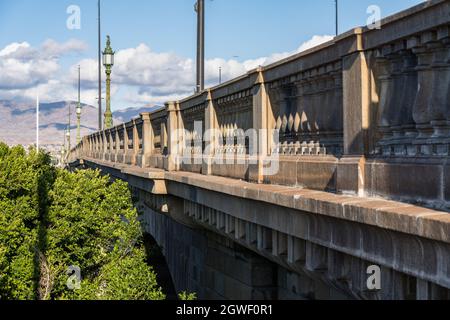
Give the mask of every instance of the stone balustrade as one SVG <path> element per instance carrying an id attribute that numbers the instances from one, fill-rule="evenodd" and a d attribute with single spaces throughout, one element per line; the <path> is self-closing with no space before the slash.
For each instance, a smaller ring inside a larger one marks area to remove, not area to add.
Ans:
<path id="1" fill-rule="evenodd" d="M 326 43 L 273 64 L 250 71 L 245 75 L 180 101 L 168 102 L 165 107 L 108 130 L 91 134 L 71 151 L 71 160 L 86 157 L 107 161 L 175 171 L 184 171 L 235 178 L 252 182 L 296 186 L 325 191 L 384 197 L 448 207 L 450 202 L 450 167 L 448 163 L 450 142 L 450 0 L 431 0 L 383 20 L 380 29 L 357 28 L 338 36 Z M 245 132 L 250 129 L 265 129 L 279 133 L 279 142 L 268 137 L 260 140 L 257 153 L 253 154 L 249 149 L 251 142 Z M 264 175 L 265 158 L 276 155 L 279 160 L 279 169 L 276 175 Z M 212 159 L 223 154 L 235 154 L 235 162 L 216 165 Z M 211 148 L 205 148 L 204 133 L 212 129 L 220 133 L 219 137 L 206 136 Z M 187 157 L 193 160 L 188 165 L 182 160 Z"/>

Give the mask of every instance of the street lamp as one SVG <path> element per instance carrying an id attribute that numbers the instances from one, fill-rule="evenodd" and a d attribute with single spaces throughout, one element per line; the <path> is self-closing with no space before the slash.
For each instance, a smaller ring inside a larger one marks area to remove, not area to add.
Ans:
<path id="1" fill-rule="evenodd" d="M 81 107 L 79 104 L 76 109 L 77 119 L 77 143 L 78 145 L 81 141 L 80 125 L 81 115 Z"/>
<path id="2" fill-rule="evenodd" d="M 60 164 L 62 167 L 64 163 L 65 151 L 65 146 L 63 146 L 62 147 L 60 151 Z M 65 145 L 65 141 L 64 144 Z"/>
<path id="3" fill-rule="evenodd" d="M 104 127 L 107 129 L 112 128 L 113 122 L 110 101 L 110 92 L 111 78 L 110 78 L 112 71 L 112 67 L 114 64 L 114 56 L 115 52 L 112 50 L 111 45 L 110 37 L 108 34 L 107 38 L 107 42 L 106 47 L 103 53 L 103 65 L 105 66 L 106 78 L 106 104 L 105 119 L 105 123 Z"/>
<path id="4" fill-rule="evenodd" d="M 71 148 L 70 133 L 70 126 L 66 132 L 66 139 L 67 137 L 68 145 L 67 152 L 70 152 Z"/>
<path id="5" fill-rule="evenodd" d="M 339 7 L 338 0 L 335 0 L 335 25 L 336 23 L 335 27 L 336 31 L 335 29 L 336 37 L 339 33 Z"/>
<path id="6" fill-rule="evenodd" d="M 205 5 L 204 0 L 197 0 L 194 8 L 197 13 L 197 73 L 197 92 L 201 92 L 204 90 L 205 74 Z"/>
<path id="7" fill-rule="evenodd" d="M 78 66 L 78 104 L 76 108 L 77 122 L 77 143 L 78 145 L 81 141 L 81 111 L 80 92 L 80 66 Z"/>

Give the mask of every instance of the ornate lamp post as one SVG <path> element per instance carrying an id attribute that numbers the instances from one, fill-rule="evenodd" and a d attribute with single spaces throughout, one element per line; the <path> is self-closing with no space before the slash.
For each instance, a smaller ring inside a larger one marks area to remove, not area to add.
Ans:
<path id="1" fill-rule="evenodd" d="M 71 141 L 70 134 L 70 129 L 69 127 L 66 133 L 67 140 L 68 142 L 67 153 L 69 153 L 71 149 L 71 143 L 70 139 Z"/>
<path id="2" fill-rule="evenodd" d="M 61 163 L 65 162 L 64 161 L 64 159 L 66 151 L 66 135 L 67 129 L 64 130 L 63 141 L 64 141 L 61 151 Z"/>
<path id="3" fill-rule="evenodd" d="M 81 111 L 80 92 L 80 66 L 78 66 L 78 104 L 76 109 L 77 121 L 77 143 L 78 145 L 81 141 L 81 131 L 80 133 L 81 127 L 80 129 L 81 123 Z"/>
<path id="4" fill-rule="evenodd" d="M 65 151 L 65 146 L 63 146 L 60 152 L 60 166 L 62 167 L 64 165 Z M 65 142 L 64 143 L 65 145 Z"/>
<path id="5" fill-rule="evenodd" d="M 111 45 L 110 36 L 107 36 L 107 42 L 106 47 L 103 53 L 103 64 L 106 70 L 106 102 L 105 121 L 104 125 L 105 129 L 112 128 L 113 124 L 112 114 L 111 110 L 110 101 L 110 88 L 111 80 L 110 76 L 112 71 L 112 67 L 114 64 L 114 56 L 115 52 L 112 50 Z"/>

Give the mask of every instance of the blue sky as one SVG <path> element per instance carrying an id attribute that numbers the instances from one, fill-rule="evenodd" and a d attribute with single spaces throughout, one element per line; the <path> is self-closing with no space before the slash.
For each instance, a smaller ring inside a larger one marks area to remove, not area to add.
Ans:
<path id="1" fill-rule="evenodd" d="M 117 67 L 116 86 L 113 90 L 115 101 L 114 108 L 159 103 L 167 98 L 188 94 L 191 89 L 192 73 L 195 68 L 196 15 L 193 9 L 194 0 L 102 0 L 103 35 L 111 34 L 114 49 L 121 53 L 118 58 L 127 68 Z M 206 0 L 206 58 L 210 60 L 210 68 L 223 67 L 225 79 L 235 76 L 241 71 L 239 64 L 251 65 L 250 61 L 263 57 L 269 57 L 275 53 L 292 53 L 314 36 L 334 35 L 334 0 Z M 28 47 L 44 52 L 42 45 L 49 39 L 54 40 L 52 48 L 74 40 L 80 41 L 75 46 L 74 42 L 64 50 L 57 50 L 57 60 L 50 63 L 44 58 L 32 61 L 43 68 L 49 65 L 49 83 L 45 83 L 45 74 L 39 74 L 40 78 L 34 82 L 37 91 L 51 91 L 52 85 L 66 95 L 60 98 L 66 99 L 75 75 L 75 66 L 80 63 L 84 69 L 83 82 L 85 101 L 93 104 L 95 76 L 92 70 L 96 57 L 97 41 L 96 28 L 97 0 L 0 0 L 0 51 L 13 43 L 26 43 Z M 383 17 L 424 1 L 418 0 L 340 0 L 340 32 L 366 23 L 368 5 L 379 5 Z M 69 16 L 65 11 L 69 5 L 78 5 L 81 10 L 81 30 L 70 30 L 66 28 L 66 21 Z M 0 98 L 20 98 L 20 94 L 26 97 L 31 94 L 20 90 L 31 90 L 33 82 L 18 81 L 17 90 L 12 94 L 2 87 L 0 75 Z M 183 78 L 182 83 L 169 86 L 164 83 L 164 70 L 168 70 L 171 78 L 178 77 Z M 58 95 L 42 92 L 44 99 L 58 100 Z M 141 67 L 145 72 L 130 78 L 126 71 L 138 73 Z M 214 84 L 214 74 L 209 77 L 209 83 Z M 67 48 L 76 48 L 74 54 Z M 159 79 L 150 79 L 158 74 Z M 11 79 L 2 79 L 11 84 Z M 172 90 L 181 86 L 183 90 Z M 63 84 L 68 88 L 62 89 Z"/>

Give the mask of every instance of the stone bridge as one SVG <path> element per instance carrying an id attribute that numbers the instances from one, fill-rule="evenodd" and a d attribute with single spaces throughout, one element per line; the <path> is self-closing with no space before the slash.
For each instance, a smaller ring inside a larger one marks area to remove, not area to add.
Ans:
<path id="1" fill-rule="evenodd" d="M 155 112 L 142 114 L 130 122 L 85 137 L 71 152 L 69 158 L 72 167 L 97 168 L 114 178 L 130 182 L 145 229 L 156 241 L 163 251 L 176 289 L 196 292 L 201 299 L 450 299 L 450 0 L 433 0 L 382 20 L 381 29 L 356 28 L 324 44 L 265 67 L 261 67 L 233 80 L 180 101 L 170 102 Z M 259 136 L 257 152 L 251 150 L 252 141 L 242 134 L 249 129 L 276 131 L 280 139 L 272 139 L 271 134 Z M 380 267 L 381 287 L 371 288 L 369 276 L 376 274 Z M 266 174 L 267 165 L 278 165 L 277 174 Z M 233 155 L 232 160 L 222 164 L 217 162 L 225 155 Z M 217 135 L 201 136 L 212 129 L 221 134 Z"/>

